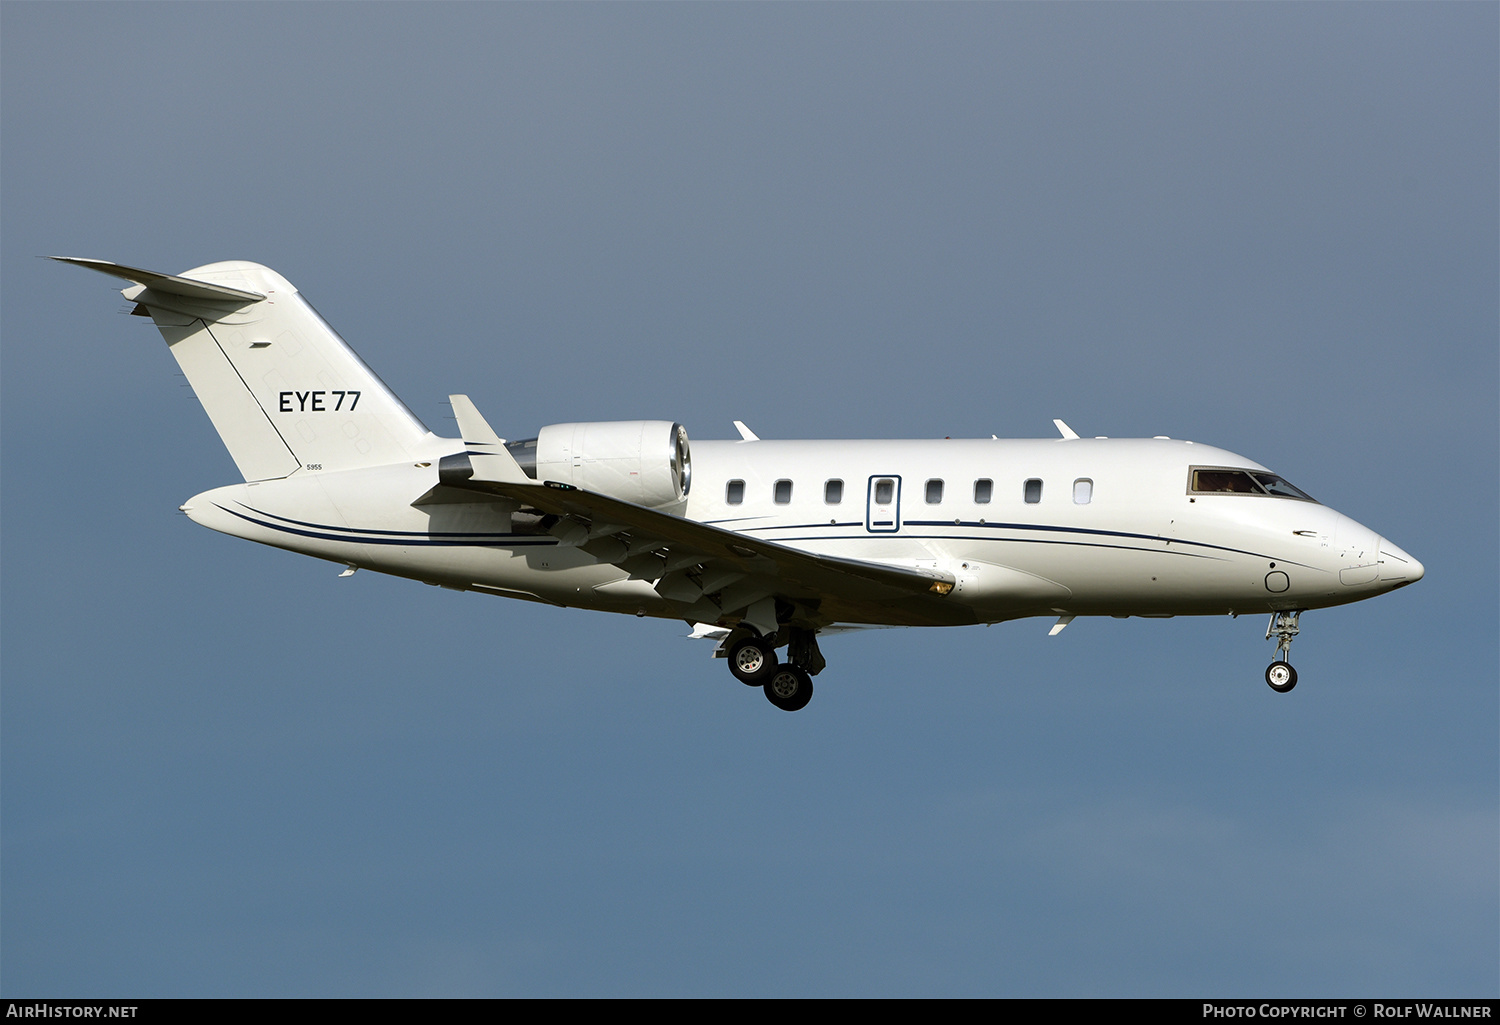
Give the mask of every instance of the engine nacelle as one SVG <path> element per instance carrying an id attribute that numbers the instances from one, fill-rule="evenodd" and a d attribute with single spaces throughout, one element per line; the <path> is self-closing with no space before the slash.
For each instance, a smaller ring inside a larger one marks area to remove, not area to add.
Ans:
<path id="1" fill-rule="evenodd" d="M 534 477 L 541 481 L 555 481 L 658 510 L 682 505 L 690 489 L 691 471 L 689 442 L 684 426 L 668 421 L 624 421 L 556 424 L 543 427 L 535 442 Z M 522 460 L 523 468 L 532 471 Z"/>

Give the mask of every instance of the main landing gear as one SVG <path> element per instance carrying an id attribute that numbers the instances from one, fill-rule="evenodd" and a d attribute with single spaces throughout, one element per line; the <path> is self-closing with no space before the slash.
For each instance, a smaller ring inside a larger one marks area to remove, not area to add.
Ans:
<path id="1" fill-rule="evenodd" d="M 797 711 L 806 706 L 811 699 L 813 691 L 811 676 L 799 666 L 787 664 L 779 667 L 773 672 L 763 687 L 767 699 L 778 708 L 787 711 Z"/>
<path id="2" fill-rule="evenodd" d="M 777 666 L 778 659 L 774 648 L 758 635 L 742 636 L 728 647 L 729 669 L 736 679 L 748 686 L 763 686 Z"/>
<path id="3" fill-rule="evenodd" d="M 1292 640 L 1299 631 L 1298 622 L 1301 610 L 1273 612 L 1266 636 L 1267 641 L 1275 637 L 1277 644 L 1277 660 L 1272 662 L 1265 671 L 1266 684 L 1279 693 L 1290 692 L 1297 684 L 1297 673 L 1289 661 L 1289 651 Z"/>
<path id="4" fill-rule="evenodd" d="M 814 630 L 795 627 L 783 627 L 775 636 L 767 638 L 751 631 L 732 636 L 727 649 L 730 673 L 745 685 L 761 687 L 766 697 L 775 707 L 787 711 L 796 711 L 805 707 L 811 699 L 813 691 L 812 676 L 821 671 L 826 665 L 818 649 Z M 775 649 L 779 640 L 788 646 L 788 659 L 786 663 L 779 662 Z"/>

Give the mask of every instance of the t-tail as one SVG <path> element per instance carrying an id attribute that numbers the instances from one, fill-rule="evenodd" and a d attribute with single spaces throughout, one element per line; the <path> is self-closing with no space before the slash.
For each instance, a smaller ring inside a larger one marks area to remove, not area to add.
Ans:
<path id="1" fill-rule="evenodd" d="M 170 276 L 99 260 L 56 257 L 61 260 L 133 282 L 121 293 L 136 305 L 134 313 L 151 316 L 246 481 L 282 478 L 298 471 L 344 470 L 429 457 L 433 436 L 283 276 L 262 265 L 240 261 L 218 262 Z"/>

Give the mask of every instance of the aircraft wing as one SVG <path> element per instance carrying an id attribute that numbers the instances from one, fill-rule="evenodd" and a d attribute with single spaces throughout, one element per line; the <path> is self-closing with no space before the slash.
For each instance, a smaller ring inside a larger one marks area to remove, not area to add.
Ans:
<path id="1" fill-rule="evenodd" d="M 835 607 L 854 608 L 926 597 L 941 603 L 955 585 L 954 576 L 940 570 L 859 560 L 813 553 L 662 512 L 557 482 L 538 482 L 527 477 L 465 396 L 452 396 L 467 452 L 444 457 L 440 464 L 439 487 L 482 493 L 556 518 L 546 528 L 551 535 L 625 571 L 631 578 L 651 582 L 662 598 L 697 608 L 699 619 L 738 615 L 766 633 L 776 630 L 776 598 L 816 610 L 828 599 Z M 918 621 L 947 622 L 950 616 L 935 608 L 930 616 L 917 615 Z M 826 609 L 820 619 L 836 612 Z"/>

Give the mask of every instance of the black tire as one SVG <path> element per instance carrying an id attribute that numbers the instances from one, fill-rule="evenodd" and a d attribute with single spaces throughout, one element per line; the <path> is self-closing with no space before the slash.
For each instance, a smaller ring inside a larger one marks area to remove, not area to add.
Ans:
<path id="1" fill-rule="evenodd" d="M 1297 672 L 1289 663 L 1282 661 L 1275 661 L 1267 669 L 1265 675 L 1266 682 L 1271 688 L 1279 693 L 1285 693 L 1291 691 L 1297 684 Z"/>
<path id="2" fill-rule="evenodd" d="M 777 652 L 760 637 L 744 637 L 732 644 L 728 653 L 729 668 L 734 677 L 748 686 L 763 686 L 778 664 Z"/>
<path id="3" fill-rule="evenodd" d="M 784 665 L 772 672 L 762 687 L 768 700 L 778 708 L 787 711 L 797 711 L 805 707 L 812 698 L 813 686 L 810 676 L 801 668 L 793 665 Z"/>

